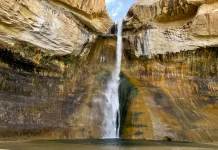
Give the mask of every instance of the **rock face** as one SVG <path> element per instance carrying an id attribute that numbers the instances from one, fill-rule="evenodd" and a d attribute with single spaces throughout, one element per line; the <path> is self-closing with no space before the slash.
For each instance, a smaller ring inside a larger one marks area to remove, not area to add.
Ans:
<path id="1" fill-rule="evenodd" d="M 99 99 L 104 99 L 102 95 L 103 87 L 109 75 L 115 56 L 114 49 L 110 50 L 111 45 L 111 41 L 115 41 L 113 37 L 106 39 L 101 34 L 107 33 L 112 23 L 106 11 L 104 0 L 76 1 L 58 1 L 36 0 L 32 1 L 26 0 L 19 1 L 15 0 L 5 0 L 0 2 L 0 104 L 0 139 L 46 139 L 69 138 L 101 138 L 101 125 L 102 115 L 100 107 L 104 103 Z"/>
<path id="2" fill-rule="evenodd" d="M 193 51 L 189 51 L 177 53 L 160 54 L 154 56 L 150 59 L 146 58 L 138 60 L 131 60 L 131 62 L 125 64 L 123 68 L 123 73 L 127 76 L 131 83 L 137 90 L 137 95 L 131 98 L 126 106 L 126 116 L 122 127 L 121 134 L 121 138 L 156 140 L 160 140 L 169 139 L 175 141 L 186 141 L 209 142 L 217 141 L 217 130 L 218 126 L 214 120 L 217 120 L 218 113 L 217 108 L 217 81 L 217 48 L 208 48 L 206 49 L 200 49 Z"/>
<path id="3" fill-rule="evenodd" d="M 139 57 L 140 56 L 151 54 L 163 54 L 167 52 L 177 52 L 189 50 L 194 50 L 200 47 L 218 46 L 218 28 L 217 24 L 218 20 L 217 14 L 218 14 L 217 8 L 218 2 L 214 1 L 207 1 L 204 3 L 194 1 L 178 0 L 172 1 L 174 0 L 161 1 L 163 0 L 153 1 L 147 1 L 139 0 L 130 10 L 126 18 L 126 36 L 130 35 L 134 32 L 135 37 L 131 36 L 129 40 L 131 43 L 135 43 L 139 47 L 137 52 L 135 52 L 135 56 Z"/>
<path id="4" fill-rule="evenodd" d="M 23 56 L 18 53 L 14 53 L 15 50 L 9 47 L 0 49 L 1 50 L 0 57 L 0 105 L 0 139 L 3 140 L 26 139 L 57 139 L 88 138 L 101 138 L 102 136 L 101 130 L 103 117 L 102 113 L 102 105 L 104 105 L 105 99 L 102 93 L 110 74 L 115 56 L 115 50 L 112 48 L 115 43 L 115 38 L 113 37 L 105 39 L 105 37 L 99 37 L 96 42 L 92 47 L 85 61 L 80 58 L 71 55 L 57 56 L 49 56 L 28 45 L 16 46 L 18 51 L 20 47 L 25 55 Z M 34 61 L 26 58 L 32 58 Z"/>
<path id="5" fill-rule="evenodd" d="M 0 8 L 0 15 L 1 19 L 0 26 L 0 39 L 3 43 L 7 43 L 11 46 L 13 46 L 21 41 L 35 45 L 40 48 L 52 55 L 57 54 L 71 54 L 75 56 L 87 56 L 88 51 L 90 44 L 94 42 L 97 34 L 107 32 L 112 23 L 108 16 L 105 8 L 105 4 L 104 0 L 93 0 L 88 3 L 84 1 L 54 1 L 55 3 L 45 0 L 28 1 L 28 0 L 21 1 L 11 0 L 1 1 Z M 93 6 L 98 2 L 98 8 Z"/>
<path id="6" fill-rule="evenodd" d="M 218 125 L 212 120 L 217 120 L 218 111 L 217 110 L 217 87 L 217 64 L 218 28 L 217 24 L 218 18 L 218 1 L 167 0 L 138 0 L 132 7 L 125 19 L 124 31 L 124 55 L 127 57 L 123 64 L 122 72 L 126 75 L 130 82 L 137 90 L 137 95 L 127 102 L 123 125 L 121 131 L 121 137 L 135 139 L 165 140 L 208 142 L 218 141 L 217 133 Z"/>

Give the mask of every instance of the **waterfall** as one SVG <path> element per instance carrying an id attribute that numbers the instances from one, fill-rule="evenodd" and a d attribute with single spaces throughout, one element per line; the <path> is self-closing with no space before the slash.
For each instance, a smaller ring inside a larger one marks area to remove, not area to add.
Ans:
<path id="1" fill-rule="evenodd" d="M 119 94 L 118 90 L 119 90 L 120 79 L 120 75 L 122 56 L 122 25 L 123 21 L 122 20 L 118 22 L 117 27 L 117 43 L 116 62 L 115 67 L 112 73 L 111 78 L 107 84 L 106 90 L 105 90 L 104 94 L 107 100 L 104 110 L 103 130 L 103 138 L 119 138 L 120 120 L 120 109 L 119 98 Z"/>

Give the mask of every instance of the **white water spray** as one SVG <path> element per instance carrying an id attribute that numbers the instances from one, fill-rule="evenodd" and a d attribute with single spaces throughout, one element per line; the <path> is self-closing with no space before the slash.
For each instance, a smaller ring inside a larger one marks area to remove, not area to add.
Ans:
<path id="1" fill-rule="evenodd" d="M 122 20 L 118 22 L 117 27 L 117 45 L 116 62 L 114 70 L 113 70 L 111 78 L 108 83 L 107 86 L 106 90 L 104 94 L 107 100 L 106 105 L 104 109 L 103 131 L 103 138 L 119 138 L 120 120 L 120 109 L 119 98 L 119 94 L 118 90 L 119 90 L 120 79 L 120 75 L 122 56 Z"/>

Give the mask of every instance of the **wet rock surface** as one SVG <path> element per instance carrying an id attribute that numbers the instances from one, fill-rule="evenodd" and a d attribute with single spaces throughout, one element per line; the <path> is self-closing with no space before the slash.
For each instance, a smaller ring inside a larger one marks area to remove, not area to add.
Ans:
<path id="1" fill-rule="evenodd" d="M 217 140 L 217 125 L 215 120 L 217 120 L 217 81 L 217 48 L 208 48 L 206 49 L 199 49 L 195 51 L 189 51 L 177 53 L 170 53 L 162 55 L 156 55 L 151 58 L 141 58 L 141 60 L 131 60 L 126 69 L 123 68 L 123 72 L 127 75 L 131 83 L 136 87 L 138 92 L 137 97 L 133 98 L 127 108 L 129 114 L 125 121 L 122 134 L 122 138 L 145 139 L 163 140 L 167 137 L 174 141 L 184 141 L 213 142 Z"/>
<path id="2" fill-rule="evenodd" d="M 26 139 L 61 139 L 84 138 L 101 138 L 102 114 L 102 105 L 104 105 L 105 99 L 102 93 L 110 76 L 110 72 L 112 69 L 115 56 L 115 50 L 110 48 L 112 44 L 113 46 L 116 38 L 113 37 L 105 39 L 105 37 L 99 37 L 96 44 L 93 47 L 86 60 L 70 55 L 66 55 L 62 56 L 58 55 L 54 56 L 50 56 L 36 49 L 34 53 L 30 51 L 33 47 L 25 45 L 20 47 L 25 47 L 26 50 L 21 51 L 25 54 L 19 53 L 20 49 L 14 49 L 8 46 L 8 47 L 0 49 L 0 104 L 0 139 L 3 140 Z"/>
<path id="3" fill-rule="evenodd" d="M 132 99 L 127 106 L 127 116 L 124 120 L 121 137 L 126 138 L 135 139 L 185 141 L 212 142 L 217 141 L 217 125 L 215 120 L 217 120 L 217 92 L 216 88 L 217 82 L 217 34 L 216 30 L 217 14 L 217 1 L 199 1 L 167 0 L 169 1 L 153 0 L 147 1 L 139 0 L 132 6 L 124 21 L 124 54 L 126 59 L 123 65 L 123 72 L 138 92 L 137 96 Z"/>

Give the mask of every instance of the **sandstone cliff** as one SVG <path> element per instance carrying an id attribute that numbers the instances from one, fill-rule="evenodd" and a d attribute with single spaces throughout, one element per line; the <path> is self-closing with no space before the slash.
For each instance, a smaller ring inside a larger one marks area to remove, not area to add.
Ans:
<path id="1" fill-rule="evenodd" d="M 154 0 L 148 1 L 138 0 L 134 6 L 130 10 L 126 18 L 126 25 L 125 29 L 126 31 L 126 35 L 128 35 L 130 30 L 130 36 L 134 32 L 135 37 L 132 37 L 130 40 L 133 44 L 135 39 L 137 45 L 143 45 L 135 54 L 137 57 L 149 54 L 163 54 L 167 52 L 177 52 L 189 50 L 194 50 L 200 47 L 218 46 L 218 25 L 217 27 L 218 20 L 217 13 L 218 3 L 215 1 L 175 0 L 176 1 L 170 0 L 165 1 L 163 0 L 152 1 Z"/>
<path id="2" fill-rule="evenodd" d="M 56 1 L 50 0 L 23 0 L 19 1 L 15 0 L 0 0 L 0 104 L 0 139 L 41 139 L 74 138 L 97 138 L 101 137 L 101 122 L 102 118 L 100 105 L 104 105 L 99 100 L 102 96 L 103 87 L 109 75 L 114 58 L 114 49 L 111 50 L 110 39 L 106 39 L 100 35 L 108 32 L 112 22 L 107 13 L 104 0 L 84 0 L 72 1 L 60 0 Z M 100 59 L 106 55 L 107 59 Z M 104 47 L 109 47 L 106 51 Z"/>
<path id="3" fill-rule="evenodd" d="M 123 65 L 123 72 L 129 79 L 133 86 L 137 88 L 137 96 L 128 102 L 122 128 L 121 136 L 125 138 L 159 140 L 170 140 L 208 142 L 217 141 L 218 135 L 217 130 L 218 126 L 216 123 L 218 113 L 217 108 L 217 70 L 218 24 L 218 1 L 172 0 L 138 0 L 132 7 L 125 19 L 124 32 L 124 54 L 126 59 Z"/>
<path id="4" fill-rule="evenodd" d="M 18 42 L 24 42 L 32 44 L 53 55 L 56 54 L 71 54 L 75 56 L 86 56 L 88 52 L 87 46 L 88 47 L 95 41 L 97 34 L 102 33 L 107 33 L 110 26 L 111 26 L 112 22 L 108 16 L 105 6 L 104 0 L 95 0 L 87 2 L 85 1 L 55 1 L 40 0 L 32 1 L 25 0 L 21 1 L 11 0 L 1 0 L 0 7 L 0 30 L 0 41 L 5 44 L 12 46 L 20 43 Z M 98 7 L 93 7 L 97 4 L 98 2 Z"/>

